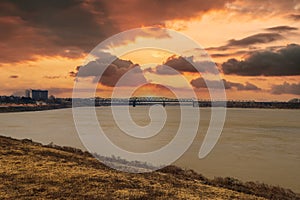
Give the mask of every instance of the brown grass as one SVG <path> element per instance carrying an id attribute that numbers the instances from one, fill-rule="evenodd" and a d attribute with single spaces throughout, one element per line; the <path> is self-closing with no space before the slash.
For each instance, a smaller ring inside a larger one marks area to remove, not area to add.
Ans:
<path id="1" fill-rule="evenodd" d="M 291 191 L 273 187 L 271 191 L 269 186 L 262 189 L 253 189 L 261 186 L 243 184 L 240 182 L 235 183 L 226 179 L 218 179 L 210 180 L 190 170 L 183 170 L 174 166 L 170 166 L 156 172 L 140 174 L 135 174 L 125 173 L 110 169 L 101 163 L 88 153 L 80 150 L 68 147 L 46 146 L 27 140 L 17 140 L 0 136 L 0 199 L 265 199 L 257 191 L 264 191 L 268 194 L 275 194 L 279 193 L 293 195 Z"/>

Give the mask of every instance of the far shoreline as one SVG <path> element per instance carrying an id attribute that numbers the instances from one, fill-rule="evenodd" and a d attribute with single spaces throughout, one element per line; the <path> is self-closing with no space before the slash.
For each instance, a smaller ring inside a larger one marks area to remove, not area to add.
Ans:
<path id="1" fill-rule="evenodd" d="M 0 104 L 0 113 L 5 113 L 26 112 L 42 111 L 53 110 L 62 109 L 73 108 L 72 104 L 55 104 L 37 105 L 33 104 L 29 106 L 30 105 L 22 105 L 24 104 L 16 105 L 6 105 L 4 106 Z M 265 107 L 259 106 L 244 106 L 241 104 L 235 106 L 233 105 L 228 105 L 224 108 L 231 109 L 235 108 L 240 109 L 268 109 L 293 110 L 299 110 L 300 108 L 300 103 L 298 103 L 292 106 L 284 106 L 284 104 L 279 104 L 282 106 L 269 106 Z M 184 104 L 183 106 L 187 106 L 203 108 L 212 108 L 211 104 L 199 104 L 199 106 L 196 106 Z M 106 104 L 104 105 L 95 105 L 95 107 L 100 107 L 119 106 L 126 106 L 126 104 L 114 105 L 110 105 Z M 156 103 L 158 104 L 144 104 L 136 105 L 136 107 L 145 106 L 160 105 L 160 103 Z M 180 104 L 172 104 L 168 105 L 164 105 L 167 107 L 174 106 L 181 106 Z M 213 106 L 213 109 L 214 108 L 221 107 L 223 106 Z M 81 106 L 78 107 L 85 107 L 85 105 Z M 282 103 L 284 102 L 279 102 Z M 131 106 L 133 105 L 128 105 Z"/>
<path id="2" fill-rule="evenodd" d="M 54 110 L 59 109 L 72 108 L 72 106 L 70 105 L 43 105 L 25 106 L 22 105 L 18 106 L 4 106 L 0 107 L 0 113 L 7 113 L 24 112 L 41 111 Z"/>

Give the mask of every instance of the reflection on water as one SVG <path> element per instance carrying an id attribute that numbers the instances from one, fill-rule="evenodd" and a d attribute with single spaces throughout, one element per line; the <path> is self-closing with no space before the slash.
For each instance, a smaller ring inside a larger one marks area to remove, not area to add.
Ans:
<path id="1" fill-rule="evenodd" d="M 200 126 L 197 137 L 192 145 L 188 150 L 175 164 L 185 168 L 191 168 L 209 177 L 218 176 L 232 176 L 244 180 L 249 180 L 258 181 L 290 188 L 300 193 L 300 125 L 299 121 L 300 117 L 300 110 L 258 109 L 228 109 L 226 121 L 221 137 L 214 149 L 207 157 L 201 160 L 197 156 L 210 119 L 210 108 L 201 108 L 200 114 L 201 118 L 200 122 L 191 120 L 191 123 L 199 123 Z M 0 134 L 17 138 L 27 138 L 47 144 L 53 142 L 59 145 L 71 146 L 84 149 L 76 132 L 72 116 L 72 109 L 64 109 L 62 110 L 56 110 L 36 112 L 16 113 L 4 113 L 0 114 Z M 166 107 L 167 111 L 167 120 L 166 124 L 160 133 L 150 139 L 132 139 L 132 137 L 123 134 L 112 119 L 112 115 L 109 107 L 101 107 L 97 108 L 97 115 L 102 128 L 110 139 L 119 146 L 129 151 L 142 152 L 152 151 L 165 145 L 175 136 L 180 120 L 180 108 L 175 106 Z M 149 107 L 140 106 L 131 110 L 132 117 L 138 125 L 144 126 L 148 124 L 150 119 L 148 113 Z"/>

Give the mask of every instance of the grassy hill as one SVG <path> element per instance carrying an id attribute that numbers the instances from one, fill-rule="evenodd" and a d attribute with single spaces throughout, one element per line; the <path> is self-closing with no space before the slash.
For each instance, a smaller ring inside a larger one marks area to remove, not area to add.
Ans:
<path id="1" fill-rule="evenodd" d="M 210 180 L 190 170 L 183 170 L 174 166 L 170 166 L 155 172 L 139 174 L 133 174 L 121 172 L 111 169 L 102 164 L 88 153 L 80 150 L 68 147 L 47 146 L 27 140 L 18 140 L 0 136 L 0 199 L 267 199 L 299 199 L 299 196 L 289 190 L 251 182 L 243 183 L 235 179 L 229 178 L 217 178 Z"/>

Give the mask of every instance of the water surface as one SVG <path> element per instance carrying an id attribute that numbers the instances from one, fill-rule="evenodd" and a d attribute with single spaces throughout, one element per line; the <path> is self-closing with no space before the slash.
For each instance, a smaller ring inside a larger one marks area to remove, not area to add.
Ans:
<path id="1" fill-rule="evenodd" d="M 198 153 L 210 119 L 210 108 L 201 108 L 201 121 L 194 121 L 191 117 L 191 123 L 199 123 L 200 127 L 196 139 L 188 150 L 175 164 L 182 167 L 193 169 L 208 177 L 221 176 L 229 176 L 238 178 L 245 181 L 257 181 L 290 188 L 300 193 L 300 110 L 268 109 L 241 109 L 235 108 L 227 109 L 227 116 L 224 129 L 220 138 L 217 144 L 211 153 L 203 159 L 198 159 Z M 71 146 L 84 149 L 76 131 L 72 116 L 72 109 L 55 110 L 34 112 L 10 113 L 0 113 L 0 134 L 17 138 L 29 138 L 47 145 L 51 142 L 60 145 Z M 110 107 L 97 107 L 97 114 L 100 124 L 107 135 L 114 143 L 123 148 L 130 151 L 145 152 L 157 149 L 167 144 L 174 136 L 177 130 L 180 119 L 180 108 L 175 106 L 166 107 L 168 116 L 165 126 L 160 133 L 149 140 L 132 139 L 130 136 L 124 135 L 114 122 L 110 111 Z M 148 113 L 149 107 L 145 106 L 139 106 L 131 110 L 132 117 L 138 125 L 147 125 L 150 119 Z"/>

